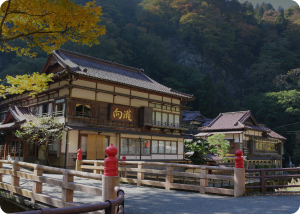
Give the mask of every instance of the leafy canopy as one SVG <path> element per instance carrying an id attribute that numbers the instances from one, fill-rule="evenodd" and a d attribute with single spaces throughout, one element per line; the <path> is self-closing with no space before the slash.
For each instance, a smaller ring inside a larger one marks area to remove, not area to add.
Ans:
<path id="1" fill-rule="evenodd" d="M 228 154 L 230 147 L 230 145 L 228 145 L 228 141 L 226 140 L 224 140 L 225 134 L 215 134 L 207 138 L 207 143 L 212 146 L 215 146 L 213 151 L 216 155 L 217 153 L 224 161 L 224 159 L 227 153 Z"/>
<path id="2" fill-rule="evenodd" d="M 62 139 L 63 125 L 63 124 L 59 122 L 57 118 L 51 117 L 42 117 L 44 118 L 39 118 L 38 117 L 36 121 L 31 121 L 27 122 L 22 125 L 20 130 L 16 130 L 15 135 L 16 137 L 27 140 L 27 143 L 36 143 L 40 146 L 42 145 L 46 145 L 46 147 L 49 143 L 49 142 L 58 140 Z"/>
<path id="3" fill-rule="evenodd" d="M 18 75 L 14 77 L 7 75 L 6 80 L 7 78 L 7 83 L 11 85 L 10 86 L 0 85 L 0 95 L 4 95 L 4 98 L 6 93 L 13 94 L 21 94 L 26 91 L 30 91 L 29 97 L 30 96 L 34 96 L 33 97 L 39 93 L 47 89 L 48 83 L 54 81 L 50 78 L 53 77 L 53 74 L 46 75 L 46 74 L 33 73 L 32 75 L 26 75 L 28 74 L 22 75 Z"/>
<path id="4" fill-rule="evenodd" d="M 102 13 L 101 7 L 96 5 L 95 1 L 86 3 L 85 6 L 79 5 L 70 0 L 8 0 L 1 5 L 0 12 L 0 50 L 3 52 L 9 52 L 14 51 L 20 56 L 28 56 L 33 57 L 37 55 L 33 50 L 34 47 L 38 47 L 49 54 L 54 49 L 59 49 L 66 41 L 70 41 L 90 46 L 99 43 L 98 36 L 105 34 L 105 27 L 99 24 Z M 8 85 L 0 84 L 0 95 L 11 94 L 20 94 L 26 91 L 30 91 L 31 97 L 47 89 L 47 83 L 51 81 L 52 74 L 48 75 L 35 73 L 31 75 L 17 75 L 16 77 L 8 76 L 6 77 Z M 26 46 L 23 46 L 18 43 L 12 41 L 20 40 L 26 43 Z"/>
<path id="5" fill-rule="evenodd" d="M 96 5 L 96 2 L 87 2 L 84 6 L 76 4 L 74 1 L 68 0 L 12 0 L 8 0 L 2 4 L 0 11 L 0 49 L 7 52 L 14 51 L 20 56 L 25 55 L 32 56 L 36 56 L 36 53 L 32 52 L 32 47 L 38 47 L 49 54 L 54 49 L 59 49 L 67 40 L 74 42 L 90 46 L 99 43 L 98 38 L 101 35 L 105 34 L 105 27 L 99 24 L 102 13 L 102 8 Z M 22 47 L 9 43 L 9 41 L 13 41 L 18 39 L 27 42 L 27 47 Z"/>

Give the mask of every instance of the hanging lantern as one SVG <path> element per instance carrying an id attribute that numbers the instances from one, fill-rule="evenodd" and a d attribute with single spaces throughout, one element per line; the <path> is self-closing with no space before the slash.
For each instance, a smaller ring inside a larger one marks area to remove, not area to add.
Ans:
<path id="1" fill-rule="evenodd" d="M 150 147 L 149 146 L 149 142 L 147 141 L 145 145 L 146 148 Z"/>

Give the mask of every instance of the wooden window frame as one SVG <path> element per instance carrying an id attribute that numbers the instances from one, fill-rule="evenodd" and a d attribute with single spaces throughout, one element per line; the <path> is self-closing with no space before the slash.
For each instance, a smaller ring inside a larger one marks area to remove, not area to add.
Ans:
<path id="1" fill-rule="evenodd" d="M 152 139 L 151 142 L 151 154 L 162 155 L 178 155 L 178 141 L 166 140 L 154 140 L 155 141 L 157 141 L 158 143 L 157 149 L 156 153 L 153 153 L 152 150 L 152 144 L 153 146 L 152 141 L 154 141 Z M 167 153 L 165 152 L 166 150 L 166 141 L 170 142 L 171 144 L 171 152 L 172 150 L 172 142 L 176 142 L 176 153 Z M 164 142 L 164 153 L 159 153 L 159 145 L 159 141 L 163 141 Z"/>
<path id="2" fill-rule="evenodd" d="M 92 113 L 92 104 L 85 104 L 78 102 L 80 103 L 76 102 L 75 107 L 75 116 L 76 118 L 91 119 Z M 84 113 L 84 109 L 85 105 L 89 105 L 90 107 L 90 113 L 89 117 L 83 116 L 78 116 L 77 114 L 77 110 L 76 112 L 77 105 L 83 105 L 83 111 Z"/>
<path id="3" fill-rule="evenodd" d="M 139 138 L 127 138 L 121 137 L 120 140 L 120 157 L 121 155 L 134 156 L 138 156 L 141 154 L 138 154 L 137 150 L 139 142 Z M 129 140 L 132 139 L 136 140 L 135 147 L 135 154 L 129 154 Z M 127 153 L 122 153 L 121 149 L 122 139 L 127 139 Z M 142 141 L 148 141 L 150 145 L 149 144 L 150 153 L 148 154 L 142 154 L 141 156 L 151 156 L 152 154 L 152 141 L 149 139 L 142 139 Z M 142 152 L 143 153 L 143 149 Z"/>

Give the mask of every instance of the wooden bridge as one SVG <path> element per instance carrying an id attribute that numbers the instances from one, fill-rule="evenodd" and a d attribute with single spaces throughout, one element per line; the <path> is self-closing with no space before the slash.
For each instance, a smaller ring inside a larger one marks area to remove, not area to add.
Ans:
<path id="1" fill-rule="evenodd" d="M 0 189 L 9 191 L 11 195 L 16 194 L 30 198 L 32 203 L 41 202 L 52 207 L 61 208 L 65 211 L 67 207 L 74 207 L 75 209 L 70 209 L 70 213 L 85 213 L 89 211 L 97 211 L 91 213 L 103 213 L 95 210 L 105 209 L 107 213 L 115 213 L 114 210 L 120 208 L 120 213 L 123 213 L 124 197 L 119 199 L 117 205 L 114 201 L 103 203 L 99 203 L 91 205 L 80 205 L 73 202 L 74 191 L 78 191 L 103 197 L 103 189 L 74 182 L 74 176 L 91 179 L 102 180 L 103 175 L 99 174 L 69 170 L 46 166 L 22 162 L 4 160 L 0 160 Z M 56 198 L 52 196 L 43 194 L 43 184 L 48 184 L 54 186 L 62 187 L 62 194 L 61 198 Z M 32 191 L 20 188 L 20 177 L 32 181 L 33 181 Z M 52 178 L 43 176 L 43 172 L 49 172 L 63 175 L 62 180 Z M 3 174 L 11 175 L 11 183 L 7 183 L 2 181 Z M 58 209 L 52 209 L 47 212 L 45 207 L 45 213 L 62 213 L 62 210 Z M 21 166 L 22 167 L 33 169 L 33 173 L 19 171 Z M 3 164 L 8 164 L 12 165 L 12 169 L 7 169 L 3 168 Z M 39 213 L 43 213 L 42 211 L 29 211 L 28 214 Z M 121 190 L 117 188 L 116 197 L 111 199 L 116 199 Z M 119 208 L 119 203 L 123 204 Z M 90 209 L 92 205 L 95 209 Z M 115 205 L 113 208 L 112 204 Z"/>

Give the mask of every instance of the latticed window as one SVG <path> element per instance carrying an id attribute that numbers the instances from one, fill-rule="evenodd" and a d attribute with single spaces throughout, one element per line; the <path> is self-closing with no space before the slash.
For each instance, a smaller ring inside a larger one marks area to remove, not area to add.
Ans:
<path id="1" fill-rule="evenodd" d="M 76 104 L 76 116 L 79 117 L 91 117 L 91 107 L 90 105 Z"/>

